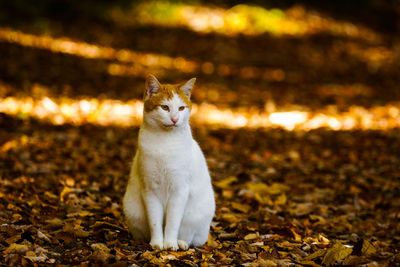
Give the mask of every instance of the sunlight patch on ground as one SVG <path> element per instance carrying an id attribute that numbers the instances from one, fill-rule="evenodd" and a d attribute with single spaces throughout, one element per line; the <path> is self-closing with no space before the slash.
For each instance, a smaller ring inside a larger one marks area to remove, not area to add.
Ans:
<path id="1" fill-rule="evenodd" d="M 216 32 L 220 34 L 232 36 L 240 34 L 251 35 L 257 35 L 265 33 L 269 33 L 275 35 L 281 35 L 302 36 L 326 32 L 334 35 L 358 38 L 375 42 L 381 40 L 378 34 L 364 27 L 347 22 L 339 21 L 329 17 L 324 16 L 314 11 L 308 10 L 304 7 L 300 5 L 296 5 L 286 10 L 276 9 L 278 8 L 268 9 L 255 5 L 240 4 L 228 9 L 217 7 L 201 5 L 192 5 L 171 1 L 144 1 L 127 11 L 117 7 L 110 13 L 115 22 L 125 25 L 145 24 L 166 26 L 169 27 L 185 27 L 197 32 L 204 33 Z"/>
<path id="2" fill-rule="evenodd" d="M 55 53 L 62 53 L 92 59 L 102 59 L 111 61 L 108 65 L 107 71 L 109 75 L 118 76 L 129 76 L 146 77 L 150 72 L 161 78 L 167 75 L 169 71 L 178 71 L 184 73 L 203 73 L 207 75 L 211 75 L 215 74 L 221 77 L 239 77 L 243 79 L 259 79 L 278 82 L 286 80 L 288 75 L 282 68 L 246 66 L 237 66 L 233 64 L 213 63 L 213 62 L 188 59 L 183 57 L 172 57 L 160 54 L 136 52 L 128 49 L 117 49 L 110 47 L 91 44 L 84 42 L 71 40 L 67 38 L 56 38 L 46 35 L 38 35 L 30 34 L 7 28 L 0 28 L 0 42 L 6 42 L 39 49 L 43 49 L 51 51 Z M 399 54 L 392 51 L 382 46 L 377 45 L 368 47 L 360 47 L 360 44 L 349 42 L 339 42 L 334 45 L 329 55 L 335 59 L 344 53 L 347 53 L 361 61 L 366 63 L 371 70 L 376 70 L 382 66 L 398 62 Z M 315 51 L 310 51 L 310 61 L 317 65 L 325 64 L 324 56 L 316 53 Z"/>
<path id="3" fill-rule="evenodd" d="M 185 72 L 192 72 L 198 67 L 199 63 L 180 57 L 172 57 L 151 53 L 140 53 L 125 49 L 115 49 L 111 47 L 101 46 L 79 41 L 74 41 L 67 38 L 55 38 L 45 35 L 38 35 L 30 34 L 6 28 L 0 28 L 0 41 L 18 44 L 23 46 L 49 50 L 53 52 L 73 55 L 87 58 L 100 59 L 115 60 L 121 63 L 128 63 L 136 65 L 135 73 L 129 73 L 134 75 L 136 72 L 148 74 L 150 68 L 176 69 Z M 109 74 L 119 74 L 118 68 L 114 66 L 116 64 L 109 64 Z"/>
<path id="4" fill-rule="evenodd" d="M 204 103 L 197 105 L 193 105 L 192 120 L 195 124 L 231 128 L 235 129 L 244 127 L 257 128 L 279 127 L 288 130 L 310 130 L 324 127 L 334 130 L 373 129 L 391 129 L 400 127 L 400 105 L 390 105 L 375 107 L 368 109 L 358 106 L 351 106 L 347 112 L 332 112 L 332 108 L 313 112 L 305 111 L 305 107 L 299 110 L 267 112 L 263 110 L 247 109 L 222 109 L 210 104 Z M 88 123 L 105 126 L 118 126 L 127 127 L 140 125 L 142 116 L 143 102 L 138 100 L 133 100 L 125 102 L 119 100 L 90 98 L 86 99 L 56 98 L 44 97 L 40 99 L 29 97 L 22 98 L 12 97 L 0 98 L 0 112 L 16 116 L 22 119 L 31 117 L 44 120 L 56 125 L 68 124 L 79 125 Z"/>
<path id="5" fill-rule="evenodd" d="M 99 59 L 114 60 L 108 66 L 108 74 L 115 76 L 134 76 L 145 77 L 150 73 L 154 73 L 158 78 L 166 76 L 166 70 L 174 70 L 186 73 L 201 72 L 208 75 L 215 73 L 220 76 L 224 77 L 231 76 L 239 76 L 244 79 L 260 78 L 266 80 L 277 81 L 281 81 L 285 79 L 285 72 L 279 68 L 261 68 L 246 66 L 240 67 L 230 64 L 215 64 L 211 62 L 203 62 L 186 59 L 182 57 L 171 57 L 159 54 L 149 53 L 140 53 L 125 49 L 115 49 L 111 47 L 100 46 L 78 41 L 73 41 L 66 38 L 55 38 L 44 35 L 34 35 L 6 28 L 0 28 L 0 41 L 12 43 L 34 48 L 50 50 L 55 53 L 60 53 L 94 59 Z"/>

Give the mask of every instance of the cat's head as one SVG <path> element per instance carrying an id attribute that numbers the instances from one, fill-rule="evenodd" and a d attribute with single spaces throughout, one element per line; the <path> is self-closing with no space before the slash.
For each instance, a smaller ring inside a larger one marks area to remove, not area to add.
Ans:
<path id="1" fill-rule="evenodd" d="M 196 79 L 193 78 L 183 84 L 161 84 L 154 75 L 150 74 L 146 80 L 144 100 L 144 114 L 143 119 L 148 125 L 165 130 L 171 130 L 179 128 L 187 124 L 190 116 L 191 106 L 192 104 L 190 100 L 191 93 Z"/>

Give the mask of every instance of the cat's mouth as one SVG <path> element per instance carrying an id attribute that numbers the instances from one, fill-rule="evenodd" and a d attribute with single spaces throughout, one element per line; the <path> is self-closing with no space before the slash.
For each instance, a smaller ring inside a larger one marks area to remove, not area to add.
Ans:
<path id="1" fill-rule="evenodd" d="M 171 129 L 175 127 L 179 127 L 178 126 L 177 124 L 164 124 L 164 128 L 165 127 L 169 129 Z"/>

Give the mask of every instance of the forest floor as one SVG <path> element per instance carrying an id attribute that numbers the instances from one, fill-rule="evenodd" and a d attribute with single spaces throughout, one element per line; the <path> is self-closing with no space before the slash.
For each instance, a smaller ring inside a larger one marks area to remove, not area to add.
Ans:
<path id="1" fill-rule="evenodd" d="M 109 64 L 124 65 L 113 57 L 82 57 L 78 52 L 67 52 L 5 36 L 11 32 L 23 34 L 28 38 L 43 35 L 33 28 L 12 29 L 7 25 L 0 29 L 0 104 L 5 105 L 5 99 L 35 101 L 65 99 L 69 101 L 87 99 L 111 99 L 122 101 L 141 99 L 145 75 L 149 72 L 159 74 L 161 81 L 178 82 L 196 76 L 199 84 L 194 90 L 193 103 L 209 103 L 217 108 L 256 113 L 287 108 L 314 113 L 325 111 L 334 116 L 343 112 L 375 110 L 367 116 L 379 115 L 375 108 L 387 109 L 391 119 L 371 128 L 366 123 L 345 129 L 336 129 L 334 125 L 312 129 L 291 127 L 253 127 L 192 121 L 193 134 L 206 155 L 216 195 L 217 208 L 207 244 L 202 247 L 176 252 L 151 250 L 150 245 L 133 241 L 127 230 L 122 211 L 121 200 L 126 188 L 131 162 L 137 146 L 138 124 L 98 123 L 94 120 L 54 123 L 51 117 L 7 110 L 0 111 L 0 264 L 5 266 L 60 265 L 154 266 L 158 265 L 185 266 L 212 265 L 241 266 L 328 266 L 333 265 L 400 266 L 400 113 L 399 38 L 384 33 L 378 40 L 344 37 L 325 33 L 298 37 L 278 37 L 266 34 L 254 36 L 197 33 L 187 29 L 150 26 L 130 27 L 113 24 L 78 22 L 64 25 L 45 33 L 53 38 L 67 37 L 71 40 L 142 53 L 171 56 L 178 64 L 162 64 L 134 66 L 134 71 L 115 75 Z M 185 68 L 181 58 L 202 66 L 192 71 Z M 85 25 L 89 30 L 83 31 L 78 25 Z"/>

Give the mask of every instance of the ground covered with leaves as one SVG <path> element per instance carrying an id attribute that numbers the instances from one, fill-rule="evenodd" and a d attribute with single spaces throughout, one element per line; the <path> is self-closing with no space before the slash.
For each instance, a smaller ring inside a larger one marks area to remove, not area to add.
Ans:
<path id="1" fill-rule="evenodd" d="M 217 208 L 207 243 L 202 247 L 176 252 L 152 250 L 150 245 L 133 241 L 127 230 L 121 206 L 131 164 L 137 145 L 138 125 L 123 126 L 98 122 L 58 123 L 22 112 L 15 113 L 4 111 L 0 115 L 0 263 L 5 266 L 57 265 L 62 266 L 157 266 L 161 265 L 180 266 L 329 266 L 333 265 L 368 266 L 396 266 L 400 264 L 400 127 L 386 127 L 383 121 L 380 129 L 354 128 L 338 131 L 331 127 L 315 129 L 242 127 L 192 122 L 193 133 L 206 155 L 216 195 Z M 392 120 L 399 124 L 400 82 L 399 76 L 400 42 L 396 34 L 375 30 L 376 38 L 352 37 L 323 32 L 301 36 L 278 36 L 269 34 L 228 36 L 220 33 L 199 33 L 187 28 L 147 25 L 134 25 L 106 19 L 104 6 L 73 4 L 62 10 L 67 14 L 74 14 L 74 21 L 57 15 L 60 10 L 55 7 L 39 11 L 40 5 L 49 4 L 44 0 L 38 6 L 24 5 L 20 14 L 31 23 L 18 21 L 19 3 L 10 4 L 9 14 L 15 14 L 4 22 L 5 12 L 0 19 L 0 98 L 37 99 L 65 98 L 71 101 L 91 98 L 126 100 L 141 99 L 145 75 L 150 72 L 156 73 L 162 82 L 177 82 L 194 76 L 198 77 L 198 84 L 193 93 L 193 102 L 214 104 L 217 108 L 276 111 L 283 107 L 310 112 L 323 109 L 333 116 L 342 111 L 357 110 L 359 118 L 365 115 L 360 110 L 376 107 L 387 108 Z M 88 57 L 73 43 L 65 50 L 55 50 L 29 38 L 43 35 L 72 40 L 139 53 L 150 53 L 152 65 L 142 61 L 131 66 L 114 58 Z M 294 18 L 300 21 L 310 6 L 295 9 L 304 12 Z M 19 43 L 16 32 L 25 34 Z M 182 66 L 197 65 L 193 71 Z M 132 72 L 115 73 L 120 69 Z"/>
<path id="2" fill-rule="evenodd" d="M 0 119 L 1 127 L 9 130 L 1 132 L 2 149 L 1 154 L 0 228 L 2 261 L 6 264 L 54 263 L 72 265 L 91 263 L 110 265 L 138 264 L 205 265 L 209 264 L 270 266 L 296 264 L 313 266 L 334 264 L 359 265 L 373 262 L 377 265 L 399 262 L 398 254 L 400 205 L 399 168 L 400 135 L 398 130 L 387 133 L 372 131 L 334 132 L 323 130 L 308 132 L 286 132 L 282 130 L 212 130 L 196 127 L 195 134 L 207 156 L 216 191 L 217 209 L 209 240 L 204 247 L 175 252 L 152 251 L 148 244 L 134 243 L 128 233 L 121 209 L 121 198 L 125 190 L 131 159 L 134 153 L 138 129 L 107 128 L 88 125 L 79 127 L 48 125 L 34 120 L 18 120 L 2 115 Z"/>

